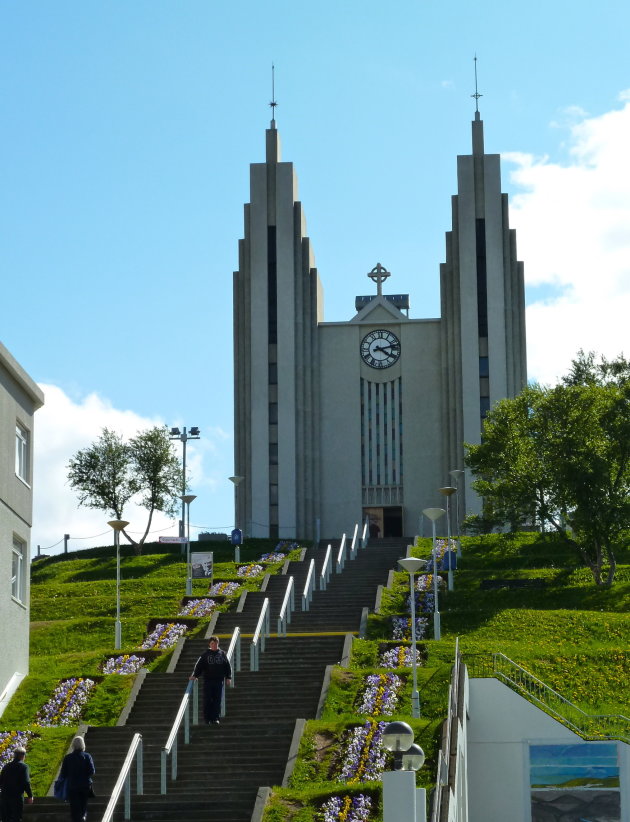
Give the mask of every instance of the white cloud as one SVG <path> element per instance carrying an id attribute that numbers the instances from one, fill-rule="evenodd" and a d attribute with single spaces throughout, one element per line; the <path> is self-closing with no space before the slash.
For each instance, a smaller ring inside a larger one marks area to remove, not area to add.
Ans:
<path id="1" fill-rule="evenodd" d="M 58 386 L 41 384 L 46 400 L 45 405 L 36 413 L 35 434 L 35 472 L 32 551 L 35 556 L 38 543 L 43 552 L 54 554 L 63 551 L 63 542 L 50 550 L 45 550 L 62 540 L 64 532 L 70 534 L 69 550 L 112 543 L 111 531 L 107 525 L 108 516 L 105 512 L 78 507 L 76 494 L 70 489 L 66 478 L 68 461 L 75 452 L 90 445 L 106 426 L 127 438 L 144 429 L 163 423 L 160 419 L 145 418 L 133 412 L 116 409 L 106 400 L 93 393 L 78 402 L 74 402 Z M 124 515 L 130 522 L 129 531 L 134 532 L 144 531 L 148 515 L 145 509 L 131 505 Z M 156 539 L 159 534 L 176 534 L 176 527 L 173 521 L 157 513 L 153 519 L 151 532 Z M 191 460 L 191 466 L 197 476 L 202 477 L 201 457 L 195 454 Z"/>
<path id="2" fill-rule="evenodd" d="M 625 106 L 596 117 L 583 117 L 569 126 L 568 161 L 563 164 L 525 154 L 510 154 L 505 158 L 516 165 L 510 177 L 522 190 L 512 200 L 511 225 L 517 229 L 519 259 L 525 260 L 526 286 L 552 287 L 554 295 L 530 302 L 527 309 L 528 367 L 530 379 L 551 383 L 565 373 L 578 349 L 593 350 L 611 357 L 623 352 L 629 354 L 628 319 L 630 312 L 630 189 L 627 184 L 630 174 L 630 96 L 625 91 L 620 97 Z"/>

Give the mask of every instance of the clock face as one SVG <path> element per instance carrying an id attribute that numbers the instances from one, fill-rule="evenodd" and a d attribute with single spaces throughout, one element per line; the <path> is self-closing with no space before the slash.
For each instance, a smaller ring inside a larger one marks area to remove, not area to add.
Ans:
<path id="1" fill-rule="evenodd" d="M 360 346 L 361 357 L 369 367 L 380 369 L 390 367 L 400 358 L 401 348 L 400 340 L 390 331 L 382 329 L 378 329 L 368 333 L 363 339 Z"/>

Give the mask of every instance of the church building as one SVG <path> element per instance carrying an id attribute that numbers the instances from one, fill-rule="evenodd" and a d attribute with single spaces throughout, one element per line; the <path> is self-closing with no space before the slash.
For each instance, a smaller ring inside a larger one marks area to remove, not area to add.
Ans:
<path id="1" fill-rule="evenodd" d="M 284 539 L 338 537 L 369 517 L 373 535 L 396 536 L 417 534 L 422 508 L 445 505 L 438 488 L 456 485 L 461 513 L 479 513 L 481 504 L 463 473 L 464 443 L 479 443 L 484 415 L 499 399 L 515 396 L 527 382 L 523 264 L 517 261 L 515 231 L 509 228 L 507 195 L 501 193 L 500 156 L 484 152 L 483 123 L 477 110 L 472 126 L 472 154 L 457 157 L 458 193 L 452 199 L 452 229 L 446 235 L 446 259 L 440 270 L 441 318 L 410 318 L 408 295 L 386 293 L 390 274 L 377 260 L 369 273 L 371 294 L 356 297 L 355 314 L 342 321 L 324 322 L 323 293 L 306 229 L 293 163 L 281 161 L 280 140 L 274 119 L 266 133 L 266 161 L 250 165 L 250 202 L 245 207 L 245 230 L 239 248 L 239 269 L 234 275 L 235 401 L 235 458 L 237 522 L 246 535 Z"/>

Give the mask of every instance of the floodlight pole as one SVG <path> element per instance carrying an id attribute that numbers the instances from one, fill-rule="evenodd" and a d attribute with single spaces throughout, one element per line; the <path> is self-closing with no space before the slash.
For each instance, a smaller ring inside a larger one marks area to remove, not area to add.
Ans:
<path id="1" fill-rule="evenodd" d="M 186 595 L 188 596 L 192 595 L 192 580 L 190 554 L 190 503 L 196 499 L 196 495 L 188 494 L 181 495 L 182 503 L 186 506 L 187 519 L 186 540 Z"/>
<path id="2" fill-rule="evenodd" d="M 451 562 L 451 536 L 450 513 L 450 507 L 449 503 L 451 495 L 456 493 L 457 489 L 451 486 L 447 486 L 439 489 L 440 493 L 444 495 L 446 499 L 447 536 L 448 566 L 448 572 L 447 576 L 448 582 L 448 590 L 452 591 L 454 587 L 453 582 L 453 574 Z"/>
<path id="3" fill-rule="evenodd" d="M 186 427 L 181 430 L 176 427 L 171 428 L 169 436 L 170 440 L 181 440 L 183 448 L 183 455 L 182 466 L 183 470 L 182 485 L 182 493 L 180 497 L 182 500 L 181 518 L 179 522 L 179 537 L 182 538 L 185 536 L 185 503 L 182 496 L 186 495 L 186 457 L 187 441 L 191 439 L 200 439 L 200 429 L 195 426 L 190 428 L 189 433 Z"/>
<path id="4" fill-rule="evenodd" d="M 116 608 L 115 631 L 115 638 L 114 647 L 118 651 L 121 647 L 121 631 L 120 608 L 120 551 L 119 538 L 120 532 L 129 524 L 128 521 L 116 520 L 112 520 L 107 523 L 114 531 L 114 537 L 116 552 Z"/>

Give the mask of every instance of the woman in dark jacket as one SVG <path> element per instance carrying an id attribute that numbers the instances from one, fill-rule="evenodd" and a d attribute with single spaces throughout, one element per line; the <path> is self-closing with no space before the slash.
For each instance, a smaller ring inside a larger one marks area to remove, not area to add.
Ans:
<path id="1" fill-rule="evenodd" d="M 92 788 L 92 775 L 96 772 L 91 755 L 85 751 L 85 743 L 83 737 L 77 735 L 72 741 L 72 751 L 64 757 L 59 777 L 63 777 L 67 780 L 68 798 L 70 805 L 71 822 L 85 822 L 87 814 L 87 808 L 88 798 L 93 795 Z"/>

